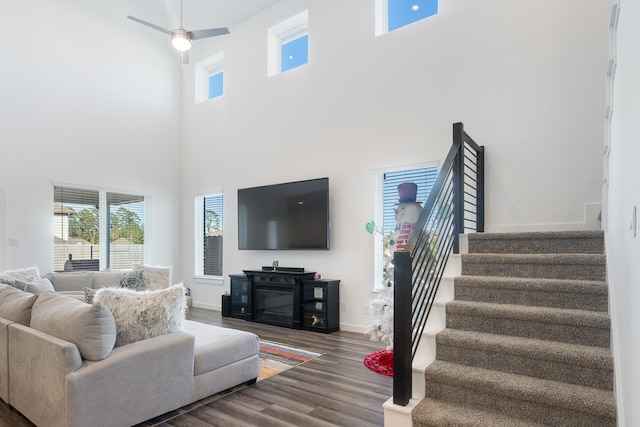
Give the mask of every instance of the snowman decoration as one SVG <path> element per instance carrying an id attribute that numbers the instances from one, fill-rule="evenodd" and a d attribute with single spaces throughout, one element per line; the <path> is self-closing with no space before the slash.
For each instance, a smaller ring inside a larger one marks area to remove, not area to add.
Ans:
<path id="1" fill-rule="evenodd" d="M 417 222 L 422 210 L 420 203 L 416 202 L 417 189 L 417 185 L 412 182 L 403 183 L 398 186 L 399 197 L 399 201 L 396 205 L 395 212 L 395 217 L 396 225 L 395 230 L 391 233 L 390 242 L 395 248 L 395 252 L 402 252 L 406 250 L 408 239 L 411 232 Z"/>
<path id="2" fill-rule="evenodd" d="M 370 303 L 370 311 L 374 318 L 374 325 L 364 332 L 373 341 L 380 341 L 386 345 L 387 350 L 393 349 L 393 312 L 394 302 L 393 279 L 393 252 L 405 251 L 410 233 L 417 222 L 422 210 L 420 203 L 416 202 L 417 184 L 410 182 L 398 185 L 399 200 L 394 210 L 396 225 L 394 230 L 385 240 L 385 247 L 383 255 L 383 262 L 384 266 L 383 281 L 384 287 Z"/>

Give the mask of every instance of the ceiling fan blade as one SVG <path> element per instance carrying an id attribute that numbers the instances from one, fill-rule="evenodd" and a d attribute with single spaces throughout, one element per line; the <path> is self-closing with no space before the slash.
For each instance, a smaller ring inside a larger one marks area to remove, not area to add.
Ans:
<path id="1" fill-rule="evenodd" d="M 172 31 L 169 30 L 151 23 L 145 21 L 135 17 L 131 16 L 127 16 L 127 18 L 134 21 L 139 23 L 157 30 L 167 34 L 172 35 Z"/>
<path id="2" fill-rule="evenodd" d="M 189 64 L 189 56 L 188 51 L 183 51 L 182 54 L 182 64 L 185 65 Z"/>
<path id="3" fill-rule="evenodd" d="M 192 40 L 202 39 L 205 38 L 228 34 L 230 33 L 227 27 L 218 28 L 190 31 L 188 33 Z"/>

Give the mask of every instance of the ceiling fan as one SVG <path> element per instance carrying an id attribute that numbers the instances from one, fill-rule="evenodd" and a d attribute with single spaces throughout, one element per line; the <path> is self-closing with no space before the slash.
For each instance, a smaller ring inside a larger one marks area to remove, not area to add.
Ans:
<path id="1" fill-rule="evenodd" d="M 173 46 L 182 53 L 183 63 L 188 64 L 188 50 L 191 48 L 192 40 L 196 40 L 211 37 L 228 34 L 230 33 L 227 27 L 188 31 L 184 29 L 182 21 L 183 16 L 182 0 L 180 0 L 180 27 L 176 29 L 172 30 L 167 29 L 140 19 L 130 15 L 127 18 L 134 21 L 167 34 L 171 36 Z"/>

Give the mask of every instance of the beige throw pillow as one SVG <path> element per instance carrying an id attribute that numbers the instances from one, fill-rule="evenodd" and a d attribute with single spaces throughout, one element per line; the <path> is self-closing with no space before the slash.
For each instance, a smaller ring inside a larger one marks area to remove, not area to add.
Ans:
<path id="1" fill-rule="evenodd" d="M 47 292 L 37 296 L 37 300 L 33 305 L 31 316 L 31 327 L 75 344 L 84 359 L 96 361 L 106 358 L 112 352 L 116 338 L 116 324 L 113 316 L 107 307 L 100 303 L 88 304 L 72 297 L 53 292 Z"/>
<path id="2" fill-rule="evenodd" d="M 10 321 L 22 324 L 22 325 L 29 326 L 31 318 L 32 307 L 38 296 L 14 288 L 9 285 L 4 284 L 0 286 L 0 316 Z"/>

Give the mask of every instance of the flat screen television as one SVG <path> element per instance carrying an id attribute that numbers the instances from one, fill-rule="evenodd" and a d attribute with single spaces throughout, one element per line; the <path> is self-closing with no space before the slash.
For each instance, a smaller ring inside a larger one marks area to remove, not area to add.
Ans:
<path id="1" fill-rule="evenodd" d="M 242 189 L 238 189 L 238 246 L 240 250 L 329 250 L 329 182 L 328 177 L 308 180 Z"/>

